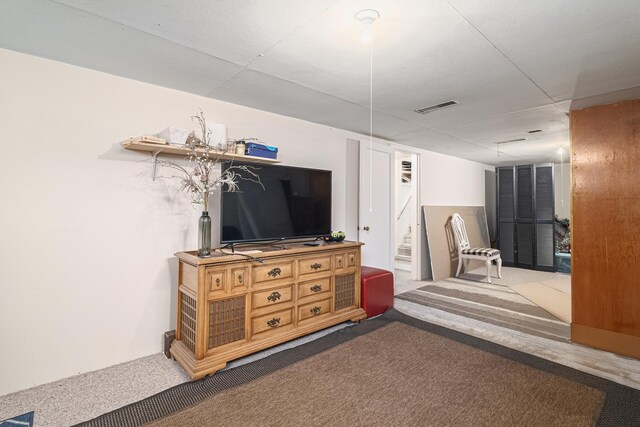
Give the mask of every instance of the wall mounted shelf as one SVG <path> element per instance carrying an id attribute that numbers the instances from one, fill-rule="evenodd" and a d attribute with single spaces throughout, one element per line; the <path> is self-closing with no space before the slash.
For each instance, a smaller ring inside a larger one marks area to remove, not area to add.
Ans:
<path id="1" fill-rule="evenodd" d="M 188 155 L 189 151 L 188 149 L 181 145 L 161 144 L 145 142 L 134 139 L 122 141 L 123 148 L 137 151 L 150 152 L 155 157 L 159 154 L 163 154 L 183 156 Z M 221 151 L 212 153 L 224 160 L 230 160 L 254 163 L 271 164 L 280 163 L 280 160 L 257 157 L 237 154 L 228 152 L 226 153 Z M 199 153 L 204 150 L 198 149 Z"/>
<path id="2" fill-rule="evenodd" d="M 157 169 L 157 155 L 162 154 L 181 156 L 186 156 L 190 153 L 186 147 L 182 145 L 164 144 L 160 143 L 146 142 L 138 138 L 131 138 L 122 142 L 123 147 L 130 150 L 148 152 L 152 154 L 153 164 L 152 178 L 155 182 Z M 210 151 L 210 154 L 215 156 L 222 160 L 227 160 L 254 163 L 263 164 L 270 164 L 281 163 L 276 159 L 271 159 L 253 156 L 235 154 L 235 153 L 219 151 Z M 196 149 L 197 152 L 204 153 L 204 149 Z"/>

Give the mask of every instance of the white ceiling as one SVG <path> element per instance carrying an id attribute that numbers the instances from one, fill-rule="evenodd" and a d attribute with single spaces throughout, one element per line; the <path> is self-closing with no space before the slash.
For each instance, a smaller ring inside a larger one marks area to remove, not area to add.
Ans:
<path id="1" fill-rule="evenodd" d="M 640 97 L 640 0 L 264 0 L 162 0 L 3 0 L 0 4 L 0 47 L 10 49 L 214 98 L 366 134 L 369 128 L 369 47 L 359 42 L 360 29 L 353 16 L 363 8 L 376 8 L 382 16 L 374 25 L 373 65 L 374 97 L 374 135 L 404 144 L 495 165 L 559 160 L 558 147 L 568 147 L 568 111 L 573 108 Z M 460 104 L 425 115 L 416 114 L 415 109 L 451 100 Z M 494 141 L 502 141 L 527 137 L 527 141 L 496 145 Z M 537 128 L 541 133 L 526 133 Z"/>

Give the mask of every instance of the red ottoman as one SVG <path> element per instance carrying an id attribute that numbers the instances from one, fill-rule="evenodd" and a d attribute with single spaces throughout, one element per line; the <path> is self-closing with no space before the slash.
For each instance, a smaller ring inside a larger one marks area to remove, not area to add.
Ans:
<path id="1" fill-rule="evenodd" d="M 362 307 L 366 312 L 368 318 L 372 317 L 383 313 L 393 307 L 394 295 L 394 281 L 393 274 L 388 271 L 371 267 L 363 266 L 361 269 L 361 289 Z"/>

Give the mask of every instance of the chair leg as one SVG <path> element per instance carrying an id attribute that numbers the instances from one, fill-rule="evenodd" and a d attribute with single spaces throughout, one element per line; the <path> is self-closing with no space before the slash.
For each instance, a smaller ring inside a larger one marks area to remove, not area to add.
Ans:
<path id="1" fill-rule="evenodd" d="M 497 265 L 498 277 L 501 278 L 502 278 L 501 272 L 502 262 L 501 258 L 498 258 L 497 261 Z"/>
<path id="2" fill-rule="evenodd" d="M 462 258 L 463 257 L 459 256 L 459 260 L 456 275 L 456 277 L 458 277 L 461 271 L 462 263 Z"/>
<path id="3" fill-rule="evenodd" d="M 492 283 L 491 280 L 491 272 L 490 274 L 491 268 L 491 260 L 487 260 L 486 262 L 487 274 L 487 279 L 488 283 Z"/>

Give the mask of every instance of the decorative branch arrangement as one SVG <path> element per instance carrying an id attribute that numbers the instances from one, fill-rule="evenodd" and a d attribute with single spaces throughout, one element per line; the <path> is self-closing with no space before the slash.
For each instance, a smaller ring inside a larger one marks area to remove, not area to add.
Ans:
<path id="1" fill-rule="evenodd" d="M 209 196 L 219 191 L 235 192 L 239 189 L 238 184 L 239 180 L 251 181 L 263 187 L 255 167 L 245 165 L 239 166 L 231 165 L 217 177 L 214 169 L 215 165 L 224 161 L 221 157 L 228 149 L 220 150 L 211 145 L 211 132 L 207 127 L 204 114 L 201 110 L 197 115 L 192 116 L 192 120 L 198 123 L 203 137 L 199 139 L 194 132 L 190 133 L 185 144 L 188 151 L 186 158 L 189 162 L 189 166 L 184 167 L 172 161 L 158 160 L 158 165 L 178 172 L 176 175 L 165 177 L 179 179 L 181 183 L 181 190 L 187 192 L 191 198 L 191 203 L 203 206 L 203 211 L 208 211 L 208 200 Z"/>

